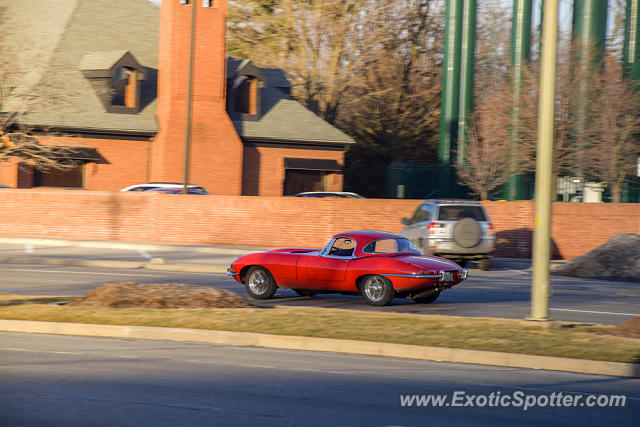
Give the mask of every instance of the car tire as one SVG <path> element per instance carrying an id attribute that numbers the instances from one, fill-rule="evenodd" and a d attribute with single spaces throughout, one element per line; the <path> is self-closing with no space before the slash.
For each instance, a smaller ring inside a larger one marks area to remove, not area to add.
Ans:
<path id="1" fill-rule="evenodd" d="M 456 223 L 453 227 L 452 236 L 454 241 L 459 247 L 467 249 L 474 247 L 480 242 L 482 235 L 482 228 L 478 222 L 472 218 L 463 218 Z"/>
<path id="2" fill-rule="evenodd" d="M 318 292 L 302 290 L 294 289 L 294 293 L 295 291 L 299 296 L 304 297 L 312 297 L 316 295 L 317 293 Z"/>
<path id="3" fill-rule="evenodd" d="M 364 278 L 361 287 L 361 294 L 364 301 L 373 306 L 383 306 L 388 305 L 395 296 L 395 292 L 391 283 L 387 278 L 379 275 L 369 275 Z"/>
<path id="4" fill-rule="evenodd" d="M 482 259 L 477 262 L 478 265 L 481 271 L 487 271 L 491 269 L 492 265 L 492 260 L 490 259 Z"/>
<path id="5" fill-rule="evenodd" d="M 439 298 L 440 292 L 437 292 L 425 297 L 414 297 L 412 298 L 415 303 L 422 304 L 430 304 L 434 302 Z"/>
<path id="6" fill-rule="evenodd" d="M 277 290 L 277 286 L 270 272 L 263 267 L 255 266 L 257 267 L 251 267 L 247 273 L 245 281 L 245 287 L 248 294 L 255 299 L 268 299 L 272 297 Z"/>

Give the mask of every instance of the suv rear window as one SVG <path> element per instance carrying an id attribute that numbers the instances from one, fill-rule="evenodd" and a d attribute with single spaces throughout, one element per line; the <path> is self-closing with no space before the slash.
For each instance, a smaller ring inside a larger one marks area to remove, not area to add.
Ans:
<path id="1" fill-rule="evenodd" d="M 487 221 L 486 216 L 482 207 L 481 206 L 463 205 L 450 205 L 446 206 L 439 206 L 438 220 L 443 221 L 458 221 L 465 218 L 471 218 L 477 221 Z"/>

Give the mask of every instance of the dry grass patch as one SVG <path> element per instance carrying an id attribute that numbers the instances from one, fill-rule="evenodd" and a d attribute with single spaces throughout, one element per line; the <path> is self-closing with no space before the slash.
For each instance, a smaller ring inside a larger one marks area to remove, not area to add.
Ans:
<path id="1" fill-rule="evenodd" d="M 602 325 L 575 325 L 555 323 L 550 327 L 542 327 L 538 324 L 513 319 L 471 318 L 448 316 L 342 310 L 332 309 L 291 307 L 230 309 L 226 308 L 188 308 L 172 309 L 87 307 L 69 304 L 64 306 L 46 305 L 47 298 L 41 302 L 31 301 L 0 305 L 0 318 L 46 321 L 204 329 L 346 339 L 458 348 L 632 363 L 640 363 L 640 339 L 627 338 L 607 334 L 614 327 Z M 6 296 L 2 301 L 24 301 L 21 296 Z"/>
<path id="2" fill-rule="evenodd" d="M 99 287 L 91 291 L 84 297 L 68 304 L 70 306 L 99 307 L 126 308 L 156 308 L 160 309 L 177 308 L 245 308 L 250 306 L 245 300 L 237 294 L 229 291 L 212 287 L 181 284 L 141 284 L 133 282 L 123 282 L 125 283 L 107 284 Z"/>
<path id="3" fill-rule="evenodd" d="M 612 329 L 607 332 L 610 334 L 624 337 L 640 339 L 640 316 L 624 322 Z"/>

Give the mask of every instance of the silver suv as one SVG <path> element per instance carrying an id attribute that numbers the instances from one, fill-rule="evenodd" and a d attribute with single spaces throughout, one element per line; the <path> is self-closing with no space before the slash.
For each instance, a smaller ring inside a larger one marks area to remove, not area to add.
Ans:
<path id="1" fill-rule="evenodd" d="M 482 270 L 489 270 L 495 247 L 495 229 L 485 209 L 481 204 L 466 201 L 444 200 L 428 200 L 421 204 L 410 219 L 402 219 L 405 225 L 400 234 L 413 242 L 424 254 L 440 256 L 454 261 L 464 266 L 470 261 L 476 261 Z"/>

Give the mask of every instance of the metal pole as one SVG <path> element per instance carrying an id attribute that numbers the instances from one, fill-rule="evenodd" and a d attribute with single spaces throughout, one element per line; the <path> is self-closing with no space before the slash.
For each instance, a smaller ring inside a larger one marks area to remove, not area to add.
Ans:
<path id="1" fill-rule="evenodd" d="M 575 0 L 573 15 L 573 41 L 574 59 L 573 72 L 577 79 L 573 105 L 573 122 L 572 137 L 576 146 L 575 150 L 576 156 L 575 164 L 578 175 L 582 177 L 584 173 L 582 169 L 582 154 L 585 144 L 586 133 L 588 129 L 589 115 L 589 106 L 593 91 L 593 76 L 599 68 L 605 49 L 608 0 Z"/>
<path id="2" fill-rule="evenodd" d="M 473 109 L 474 58 L 475 48 L 476 18 L 477 0 L 464 0 L 462 16 L 461 45 L 460 78 L 460 92 L 458 122 L 457 159 L 457 163 L 460 165 L 464 163 L 468 127 L 470 122 L 470 115 Z"/>
<path id="3" fill-rule="evenodd" d="M 554 112 L 556 61 L 557 28 L 558 20 L 558 0 L 545 0 L 545 7 L 543 19 L 543 48 L 541 54 L 540 91 L 538 114 L 538 141 L 536 167 L 535 192 L 535 224 L 533 248 L 533 276 L 531 296 L 531 320 L 543 321 L 548 320 L 549 290 L 550 235 L 551 221 L 552 170 L 553 148 Z"/>
<path id="4" fill-rule="evenodd" d="M 530 43 L 531 39 L 532 0 L 513 0 L 512 34 L 511 41 L 512 90 L 513 98 L 513 104 L 511 118 L 511 160 L 510 165 L 512 173 L 518 172 L 518 155 L 520 140 L 520 135 L 518 131 L 520 119 L 520 106 L 521 102 L 524 73 L 523 67 L 528 63 L 531 53 Z M 505 199 L 511 201 L 520 199 L 524 196 L 521 189 L 523 177 L 519 174 L 512 176 L 507 182 L 504 187 L 504 193 Z"/>
<path id="5" fill-rule="evenodd" d="M 196 0 L 191 0 L 191 5 L 192 9 L 191 20 L 190 50 L 189 57 L 189 73 L 188 84 L 187 105 L 186 128 L 185 155 L 184 174 L 183 193 L 188 194 L 191 143 L 192 123 L 192 110 L 194 58 L 195 48 L 196 22 L 196 11 L 197 9 Z"/>
<path id="6" fill-rule="evenodd" d="M 640 0 L 627 0 L 626 7 L 625 30 L 625 35 L 623 51 L 623 62 L 625 75 L 635 80 L 640 80 Z"/>
<path id="7" fill-rule="evenodd" d="M 462 0 L 447 0 L 445 15 L 445 33 L 441 104 L 440 139 L 438 157 L 441 163 L 450 164 L 451 156 L 451 150 L 455 144 L 459 103 L 460 52 L 461 46 L 461 24 Z"/>

